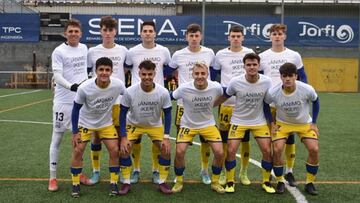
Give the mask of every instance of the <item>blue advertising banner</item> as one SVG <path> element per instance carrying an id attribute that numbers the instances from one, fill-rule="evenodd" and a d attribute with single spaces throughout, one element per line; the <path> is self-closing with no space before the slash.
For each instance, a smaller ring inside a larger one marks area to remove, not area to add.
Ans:
<path id="1" fill-rule="evenodd" d="M 116 38 L 116 41 L 121 44 L 136 44 L 141 43 L 140 32 L 140 25 L 145 21 L 149 21 L 153 20 L 156 24 L 157 32 L 156 42 L 160 44 L 186 44 L 185 38 L 184 38 L 187 25 L 191 23 L 201 23 L 201 19 L 196 17 L 190 16 L 130 16 L 114 15 L 113 17 L 118 20 L 118 34 Z M 101 16 L 91 15 L 72 15 L 73 18 L 80 20 L 82 24 L 83 30 L 82 42 L 89 43 L 101 43 L 100 28 L 99 24 L 100 22 Z"/>
<path id="2" fill-rule="evenodd" d="M 40 19 L 38 14 L 21 14 L 11 13 L 7 14 L 1 13 L 0 16 L 0 42 L 38 42 L 40 35 Z"/>
<path id="3" fill-rule="evenodd" d="M 287 26 L 287 35 L 286 44 L 293 46 L 339 47 L 357 47 L 359 42 L 359 20 L 356 18 L 335 18 L 305 17 L 285 17 L 285 23 Z M 136 44 L 141 42 L 140 36 L 140 26 L 143 21 L 154 20 L 157 26 L 157 43 L 167 45 L 181 44 L 186 45 L 185 36 L 185 31 L 188 24 L 193 23 L 201 23 L 201 18 L 198 16 L 127 16 L 115 15 L 114 18 L 118 19 L 118 35 L 116 41 L 121 44 Z M 228 45 L 227 36 L 229 27 L 236 24 L 242 26 L 244 29 L 245 38 L 244 45 L 266 45 L 270 46 L 271 43 L 268 31 L 272 24 L 280 22 L 280 18 L 271 16 L 266 17 L 240 16 L 209 16 L 204 20 L 206 21 L 205 30 L 205 45 Z M 100 29 L 99 24 L 101 16 L 93 15 L 73 15 L 73 17 L 80 20 L 83 25 L 83 35 L 82 42 L 89 43 L 101 43 Z"/>

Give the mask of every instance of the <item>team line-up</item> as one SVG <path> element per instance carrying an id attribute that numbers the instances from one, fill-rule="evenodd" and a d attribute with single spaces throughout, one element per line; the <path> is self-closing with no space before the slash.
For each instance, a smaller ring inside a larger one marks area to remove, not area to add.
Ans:
<path id="1" fill-rule="evenodd" d="M 240 181 L 244 186 L 252 184 L 247 175 L 250 150 L 249 139 L 250 135 L 254 136 L 262 154 L 261 168 L 263 178 L 261 186 L 266 193 L 285 193 L 285 184 L 296 187 L 297 183 L 294 176 L 295 148 L 294 135 L 298 135 L 308 151 L 305 191 L 313 196 L 318 194 L 314 184 L 319 165 L 318 144 L 319 131 L 316 124 L 319 111 L 319 100 L 314 88 L 308 85 L 301 57 L 299 53 L 285 47 L 286 26 L 282 24 L 275 24 L 269 29 L 272 47 L 258 55 L 252 49 L 242 46 L 244 36 L 242 27 L 234 25 L 229 30 L 228 40 L 230 45 L 214 54 L 213 50 L 200 45 L 203 35 L 199 24 L 189 24 L 185 36 L 188 43 L 187 47 L 177 51 L 171 56 L 168 48 L 155 43 L 156 30 L 154 21 L 144 22 L 141 26 L 141 43 L 129 49 L 114 42 L 117 31 L 117 21 L 110 16 L 103 16 L 100 22 L 100 30 L 103 43 L 89 49 L 80 42 L 81 34 L 81 23 L 75 19 L 68 20 L 64 33 L 67 41 L 57 47 L 52 54 L 52 67 L 54 75 L 53 128 L 50 150 L 50 175 L 48 191 L 58 191 L 56 172 L 58 163 L 59 147 L 65 131 L 72 128 L 72 155 L 71 159 L 72 197 L 80 197 L 80 184 L 91 185 L 98 183 L 100 178 L 100 161 L 102 142 L 109 153 L 110 195 L 126 195 L 131 189 L 131 184 L 139 182 L 140 175 L 141 137 L 147 135 L 152 141 L 152 179 L 162 193 L 167 194 L 182 192 L 184 183 L 185 154 L 195 135 L 200 135 L 201 180 L 217 193 L 235 193 L 235 181 L 236 153 L 240 147 L 241 156 Z M 176 146 L 174 162 L 175 184 L 171 187 L 166 183 L 171 163 L 171 145 L 169 139 L 171 125 L 172 99 L 177 101 L 175 120 L 177 128 Z M 86 146 L 91 141 L 91 158 L 93 171 L 90 179 L 82 174 L 82 159 Z M 178 86 L 173 92 L 164 87 L 164 78 L 176 74 L 178 77 Z M 219 124 L 217 127 L 212 109 L 219 105 Z M 125 82 L 125 74 L 131 71 L 131 85 L 126 89 Z M 276 177 L 276 187 L 269 182 L 272 169 Z M 211 177 L 208 171 L 211 148 L 213 155 Z M 221 83 L 212 80 L 220 76 Z M 285 150 L 285 165 L 282 155 Z"/>

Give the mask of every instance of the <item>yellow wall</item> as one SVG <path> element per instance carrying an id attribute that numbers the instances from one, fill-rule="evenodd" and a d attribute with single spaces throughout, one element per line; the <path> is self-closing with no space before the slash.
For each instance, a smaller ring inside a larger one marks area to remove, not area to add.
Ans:
<path id="1" fill-rule="evenodd" d="M 303 60 L 306 73 L 308 77 L 308 81 L 317 91 L 330 92 L 358 92 L 358 59 L 340 58 L 304 58 Z"/>

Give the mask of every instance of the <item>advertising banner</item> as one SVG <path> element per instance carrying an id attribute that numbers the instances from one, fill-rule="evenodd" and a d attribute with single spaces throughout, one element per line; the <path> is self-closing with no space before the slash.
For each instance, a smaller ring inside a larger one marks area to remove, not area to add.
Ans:
<path id="1" fill-rule="evenodd" d="M 293 46 L 339 47 L 357 47 L 359 42 L 359 20 L 356 18 L 331 18 L 309 17 L 285 17 L 285 23 L 287 26 L 287 35 L 286 44 Z M 185 37 L 185 31 L 188 24 L 193 23 L 197 23 L 201 24 L 201 20 L 200 16 L 127 16 L 115 15 L 114 17 L 119 21 L 118 30 L 117 42 L 124 44 L 136 44 L 141 42 L 140 35 L 140 26 L 143 21 L 152 20 L 156 22 L 157 30 L 157 43 L 162 44 L 186 44 Z M 245 38 L 244 45 L 270 45 L 269 30 L 272 24 L 280 22 L 280 18 L 271 16 L 208 16 L 205 20 L 205 45 L 228 45 L 227 39 L 228 29 L 233 25 L 241 25 L 244 29 Z M 101 43 L 100 29 L 99 24 L 101 16 L 91 15 L 73 15 L 73 17 L 80 20 L 83 25 L 83 42 L 90 43 Z"/>
<path id="2" fill-rule="evenodd" d="M 0 16 L 0 42 L 38 42 L 40 35 L 40 20 L 38 14 L 23 14 L 11 13 L 7 14 L 1 13 Z"/>

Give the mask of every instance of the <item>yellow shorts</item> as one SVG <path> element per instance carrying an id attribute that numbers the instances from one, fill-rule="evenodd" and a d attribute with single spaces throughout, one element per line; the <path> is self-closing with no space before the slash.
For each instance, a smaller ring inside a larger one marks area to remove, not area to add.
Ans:
<path id="1" fill-rule="evenodd" d="M 179 105 L 177 105 L 176 113 L 175 118 L 175 125 L 180 126 L 181 118 L 184 112 L 184 107 Z"/>
<path id="2" fill-rule="evenodd" d="M 154 141 L 162 141 L 164 136 L 164 128 L 163 126 L 157 127 L 144 127 L 131 125 L 127 125 L 126 127 L 128 140 L 133 141 L 139 139 L 143 134 L 147 134 L 153 142 Z"/>
<path id="3" fill-rule="evenodd" d="M 194 129 L 186 128 L 184 127 L 180 128 L 179 133 L 178 132 L 176 143 L 192 143 L 193 139 L 195 135 L 201 135 L 206 141 L 211 142 L 222 142 L 221 136 L 216 126 L 209 126 L 207 127 L 198 129 Z"/>
<path id="4" fill-rule="evenodd" d="M 271 138 L 269 129 L 267 125 L 251 126 L 244 126 L 232 124 L 228 135 L 228 139 L 243 139 L 245 134 L 245 130 L 249 130 L 254 137 L 255 138 Z"/>
<path id="5" fill-rule="evenodd" d="M 220 105 L 219 110 L 218 118 L 219 122 L 219 130 L 222 131 L 229 131 L 230 127 L 230 122 L 233 110 L 233 106 L 228 106 Z"/>
<path id="6" fill-rule="evenodd" d="M 113 124 L 109 126 L 97 129 L 90 129 L 79 126 L 79 131 L 81 135 L 81 141 L 85 142 L 90 141 L 92 135 L 95 134 L 101 139 L 118 139 L 117 131 L 116 130 Z"/>
<path id="7" fill-rule="evenodd" d="M 114 126 L 119 126 L 119 121 L 120 109 L 120 105 L 118 104 L 116 104 L 112 106 L 112 118 Z"/>
<path id="8" fill-rule="evenodd" d="M 290 134 L 295 132 L 296 133 L 298 134 L 301 140 L 305 138 L 310 139 L 318 139 L 318 137 L 314 131 L 313 130 L 309 131 L 310 127 L 310 124 L 289 124 L 283 123 L 278 121 L 276 124 L 279 128 L 278 132 L 274 135 L 272 137 L 272 141 L 278 140 L 281 139 L 287 139 L 287 138 Z"/>

